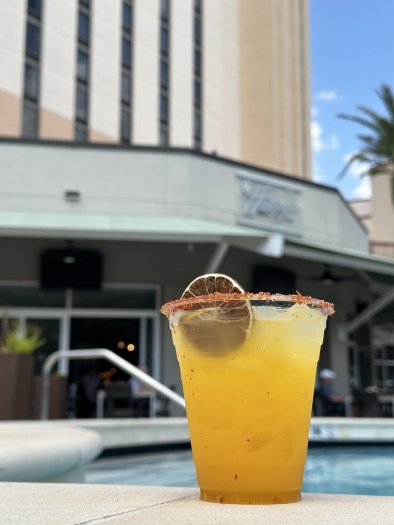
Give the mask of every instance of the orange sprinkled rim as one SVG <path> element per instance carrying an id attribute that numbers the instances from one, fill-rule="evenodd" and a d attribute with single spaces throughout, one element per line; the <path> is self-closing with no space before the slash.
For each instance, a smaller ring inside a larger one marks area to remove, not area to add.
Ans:
<path id="1" fill-rule="evenodd" d="M 160 311 L 168 317 L 172 316 L 176 312 L 180 310 L 188 310 L 199 304 L 202 308 L 213 307 L 221 303 L 240 300 L 263 301 L 270 305 L 274 303 L 293 303 L 304 304 L 313 308 L 321 310 L 325 315 L 330 316 L 335 313 L 334 306 L 332 303 L 299 294 L 286 295 L 278 294 L 272 294 L 268 292 L 260 292 L 256 294 L 248 293 L 236 293 L 228 294 L 216 292 L 213 294 L 196 296 L 191 298 L 185 298 L 171 301 L 163 305 Z"/>

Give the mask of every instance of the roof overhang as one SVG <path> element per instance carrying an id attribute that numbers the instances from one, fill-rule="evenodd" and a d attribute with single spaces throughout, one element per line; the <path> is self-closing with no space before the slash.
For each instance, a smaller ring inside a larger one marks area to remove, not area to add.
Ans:
<path id="1" fill-rule="evenodd" d="M 279 257 L 286 256 L 370 272 L 381 275 L 394 276 L 394 260 L 362 252 L 308 242 L 294 237 L 284 237 L 279 234 L 236 225 L 230 225 L 213 221 L 182 217 L 116 215 L 40 212 L 2 211 L 0 215 L 0 236 L 70 239 L 84 239 L 167 242 L 223 243 L 267 256 Z"/>

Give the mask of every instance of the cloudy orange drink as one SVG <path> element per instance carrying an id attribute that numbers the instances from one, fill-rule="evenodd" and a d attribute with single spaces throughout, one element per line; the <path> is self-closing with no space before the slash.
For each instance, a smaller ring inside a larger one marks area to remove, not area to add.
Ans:
<path id="1" fill-rule="evenodd" d="M 333 311 L 330 305 L 297 296 L 270 296 L 263 294 L 256 296 L 236 295 L 208 295 L 204 298 L 194 297 L 173 303 L 173 308 L 167 310 L 181 372 L 194 460 L 202 499 L 215 502 L 257 504 L 294 502 L 299 500 L 306 457 L 316 366 L 323 337 L 327 314 Z"/>

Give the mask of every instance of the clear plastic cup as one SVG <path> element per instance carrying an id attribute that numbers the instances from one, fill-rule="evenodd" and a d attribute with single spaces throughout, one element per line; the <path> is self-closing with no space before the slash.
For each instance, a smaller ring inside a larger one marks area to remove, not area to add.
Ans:
<path id="1" fill-rule="evenodd" d="M 163 306 L 162 311 L 168 316 L 180 367 L 193 453 L 201 499 L 205 501 L 224 503 L 257 504 L 289 503 L 299 501 L 307 450 L 316 368 L 325 328 L 327 315 L 334 313 L 332 305 L 310 298 L 261 294 L 217 295 L 176 301 Z"/>

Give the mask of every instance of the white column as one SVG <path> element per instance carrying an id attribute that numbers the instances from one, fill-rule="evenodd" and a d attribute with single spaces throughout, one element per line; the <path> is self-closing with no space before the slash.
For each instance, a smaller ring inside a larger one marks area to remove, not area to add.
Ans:
<path id="1" fill-rule="evenodd" d="M 22 97 L 23 83 L 23 67 L 25 46 L 26 24 L 26 11 L 27 9 L 25 0 L 0 0 L 0 62 L 2 74 L 0 76 L 0 89 L 18 97 Z"/>
<path id="2" fill-rule="evenodd" d="M 26 25 L 26 11 L 27 9 L 25 0 L 0 0 L 0 62 L 1 66 L 0 83 L 0 89 L 18 97 L 22 97 L 23 85 L 23 70 L 25 43 Z"/>
<path id="3" fill-rule="evenodd" d="M 170 23 L 170 119 L 170 146 L 176 146 L 191 147 L 193 144 L 193 135 L 192 131 L 193 121 L 193 38 L 194 38 L 192 1 L 178 0 L 171 0 Z"/>
<path id="4" fill-rule="evenodd" d="M 65 2 L 61 0 L 44 1 L 42 32 L 41 76 L 40 97 L 40 107 L 41 111 L 40 128 L 42 138 L 73 138 L 73 124 L 75 112 L 76 45 L 77 33 L 77 0 L 72 0 Z"/>
<path id="5" fill-rule="evenodd" d="M 239 38 L 238 2 L 234 0 L 210 0 L 204 2 L 203 13 L 203 118 L 203 150 L 209 153 L 214 151 L 219 155 L 232 158 L 239 158 Z"/>
<path id="6" fill-rule="evenodd" d="M 23 0 L 0 0 L 0 115 L 0 135 L 17 136 L 21 135 L 22 121 L 22 104 L 24 72 L 24 58 L 26 23 L 26 2 Z"/>
<path id="7" fill-rule="evenodd" d="M 90 113 L 89 117 L 90 139 L 101 141 L 109 140 L 118 141 L 120 136 L 120 99 L 121 45 L 121 28 L 122 4 L 121 0 L 93 0 L 91 11 L 91 30 L 90 53 L 91 65 L 90 88 Z"/>
<path id="8" fill-rule="evenodd" d="M 133 85 L 133 142 L 137 144 L 157 145 L 159 140 L 159 21 L 159 0 L 135 0 L 134 7 L 134 62 Z"/>

